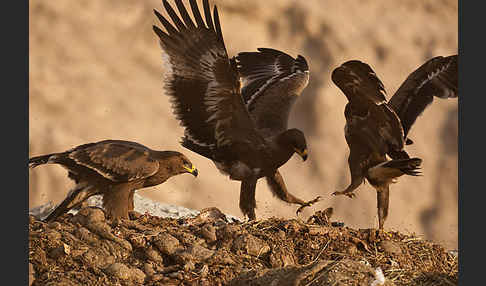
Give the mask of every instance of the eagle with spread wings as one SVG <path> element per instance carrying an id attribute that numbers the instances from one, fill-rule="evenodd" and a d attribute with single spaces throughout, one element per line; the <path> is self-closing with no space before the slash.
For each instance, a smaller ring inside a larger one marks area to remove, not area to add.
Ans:
<path id="1" fill-rule="evenodd" d="M 174 151 L 157 151 L 135 142 L 119 140 L 104 140 L 102 141 L 80 145 L 64 152 L 36 156 L 29 159 L 29 169 L 45 164 L 56 164 L 60 165 L 68 170 L 68 177 L 76 183 L 75 187 L 69 192 L 67 196 L 44 220 L 49 222 L 68 212 L 70 209 L 79 207 L 85 200 L 94 195 L 103 195 L 103 205 L 109 217 L 116 218 L 128 218 L 129 212 L 134 210 L 134 193 L 138 189 L 159 185 L 171 177 L 180 174 L 189 173 L 197 177 L 198 171 L 184 154 Z"/>
<path id="2" fill-rule="evenodd" d="M 354 196 L 353 191 L 359 187 L 366 179 L 377 190 L 377 204 L 379 224 L 381 230 L 388 215 L 389 197 L 389 185 L 396 182 L 397 178 L 403 175 L 419 176 L 422 159 L 418 158 L 410 158 L 404 147 L 414 143 L 408 137 L 408 133 L 416 120 L 433 101 L 434 97 L 446 99 L 458 97 L 458 55 L 446 56 L 438 56 L 430 59 L 410 74 L 388 102 L 385 96 L 385 89 L 383 84 L 369 65 L 357 60 L 352 60 L 344 63 L 332 72 L 332 80 L 341 90 L 348 100 L 344 112 L 346 120 L 345 131 L 345 138 L 350 150 L 348 161 L 351 177 L 351 184 L 343 191 L 334 192 L 333 195 L 346 195 L 350 197 Z"/>
<path id="3" fill-rule="evenodd" d="M 260 49 L 256 52 L 239 53 L 236 57 L 229 58 L 224 42 L 219 19 L 217 6 L 211 11 L 208 1 L 203 0 L 204 20 L 199 10 L 196 0 L 189 1 L 195 22 L 193 21 L 181 0 L 175 1 L 180 17 L 166 0 L 162 2 L 173 25 L 156 10 L 153 11 L 164 27 L 165 31 L 154 25 L 153 30 L 157 34 L 163 53 L 163 59 L 166 69 L 164 80 L 165 93 L 171 98 L 174 114 L 184 128 L 184 135 L 181 142 L 182 146 L 213 161 L 219 170 L 233 180 L 241 181 L 239 209 L 251 220 L 256 218 L 255 211 L 256 206 L 255 195 L 256 183 L 259 178 L 265 177 L 272 193 L 280 199 L 289 203 L 299 204 L 304 207 L 316 202 L 319 198 L 306 202 L 289 193 L 278 168 L 284 164 L 297 152 L 305 162 L 307 155 L 307 145 L 303 132 L 295 128 L 287 129 L 288 116 L 293 104 L 309 81 L 309 71 L 307 63 L 301 55 L 296 58 L 274 49 Z"/>

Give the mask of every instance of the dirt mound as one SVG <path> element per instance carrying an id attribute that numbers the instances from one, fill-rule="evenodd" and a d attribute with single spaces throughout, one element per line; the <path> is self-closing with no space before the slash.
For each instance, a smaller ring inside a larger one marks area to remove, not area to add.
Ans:
<path id="1" fill-rule="evenodd" d="M 317 212 L 307 220 L 271 218 L 252 222 L 228 222 L 223 214 L 216 208 L 203 209 L 197 217 L 173 219 L 133 213 L 130 220 L 106 220 L 102 209 L 89 207 L 80 210 L 76 215 L 68 214 L 51 223 L 47 224 L 30 215 L 29 224 L 29 261 L 33 267 L 33 285 L 226 285 L 439 285 L 456 285 L 458 278 L 458 259 L 456 255 L 449 253 L 441 246 L 414 236 L 394 232 L 386 233 L 371 229 L 352 229 L 335 222 L 329 223 L 328 217 L 333 212 L 328 210 Z"/>

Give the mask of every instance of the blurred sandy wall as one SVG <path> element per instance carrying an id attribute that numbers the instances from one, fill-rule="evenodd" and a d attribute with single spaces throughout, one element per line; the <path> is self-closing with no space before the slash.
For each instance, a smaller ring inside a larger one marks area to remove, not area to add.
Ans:
<path id="1" fill-rule="evenodd" d="M 110 0 L 85 0 L 81 1 L 29 1 L 30 23 L 30 90 L 29 115 L 30 155 L 62 151 L 79 144 L 105 139 L 134 140 L 155 149 L 177 150 L 186 153 L 201 171 L 197 180 L 190 175 L 174 177 L 161 186 L 144 190 L 139 194 L 164 202 L 199 209 L 209 206 L 216 206 L 225 212 L 241 216 L 238 206 L 239 184 L 221 175 L 210 161 L 182 148 L 178 143 L 183 131 L 172 115 L 168 98 L 162 94 L 162 73 L 161 52 L 151 26 L 156 23 L 152 9 L 164 10 L 160 1 Z M 348 59 L 359 59 L 370 64 L 384 83 L 390 97 L 409 73 L 430 57 L 458 53 L 457 1 L 397 1 L 379 0 L 301 1 L 279 0 L 223 1 L 211 1 L 218 5 L 225 40 L 230 56 L 242 51 L 253 51 L 259 47 L 270 47 L 282 50 L 294 56 L 301 54 L 307 58 L 311 72 L 310 83 L 292 112 L 290 126 L 305 130 L 310 150 L 310 159 L 304 163 L 296 156 L 281 169 L 290 190 L 303 199 L 310 199 L 319 194 L 326 199 L 303 213 L 304 220 L 318 209 L 334 206 L 336 220 L 342 220 L 352 227 L 366 228 L 377 225 L 375 193 L 369 184 L 361 186 L 354 201 L 344 197 L 330 197 L 332 191 L 344 189 L 350 180 L 346 162 L 348 151 L 343 134 L 345 98 L 329 79 L 331 70 Z M 457 100 L 436 101 L 417 122 L 410 134 L 415 144 L 407 148 L 411 155 L 423 158 L 423 177 L 402 177 L 392 188 L 390 212 L 386 227 L 390 229 L 423 234 L 426 238 L 445 243 L 447 247 L 457 248 L 457 192 Z M 58 204 L 73 184 L 66 177 L 66 171 L 58 166 L 45 166 L 30 171 L 29 206 L 33 207 L 51 200 Z M 279 216 L 293 217 L 297 207 L 288 205 L 272 197 L 262 180 L 257 187 L 257 217 Z"/>

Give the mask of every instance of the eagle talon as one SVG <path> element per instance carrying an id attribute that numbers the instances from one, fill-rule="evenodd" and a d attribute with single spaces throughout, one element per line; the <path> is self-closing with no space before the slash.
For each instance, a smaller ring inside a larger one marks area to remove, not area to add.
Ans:
<path id="1" fill-rule="evenodd" d="M 296 212 L 296 215 L 300 215 L 299 214 L 304 208 L 312 206 L 314 203 L 319 202 L 322 198 L 321 196 L 317 196 L 316 198 L 307 202 L 306 202 L 299 207 Z"/>
<path id="2" fill-rule="evenodd" d="M 393 236 L 391 232 L 386 231 L 382 228 L 379 228 L 378 230 L 379 236 L 381 236 L 387 239 L 391 239 Z"/>
<path id="3" fill-rule="evenodd" d="M 356 194 L 352 192 L 337 191 L 331 194 L 335 196 L 340 195 L 345 195 L 349 197 L 349 198 L 353 198 L 357 195 Z"/>

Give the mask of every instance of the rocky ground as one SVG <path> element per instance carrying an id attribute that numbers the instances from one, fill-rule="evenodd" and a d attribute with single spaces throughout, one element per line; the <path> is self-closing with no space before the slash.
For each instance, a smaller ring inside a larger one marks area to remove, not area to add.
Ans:
<path id="1" fill-rule="evenodd" d="M 43 216 L 41 207 L 32 211 L 29 217 L 29 257 L 32 285 L 281 285 L 457 285 L 458 275 L 458 254 L 448 251 L 439 245 L 410 234 L 395 232 L 381 232 L 374 229 L 353 229 L 331 220 L 333 212 L 330 208 L 316 212 L 305 221 L 300 218 L 291 219 L 271 218 L 249 222 L 243 222 L 225 215 L 215 207 L 189 213 L 162 206 L 166 211 L 139 213 L 145 207 L 138 207 L 129 220 L 107 220 L 102 209 L 91 206 L 82 209 L 74 214 L 70 213 L 51 223 L 45 223 L 37 218 Z M 136 205 L 147 207 L 151 204 L 140 204 L 141 197 L 136 197 Z M 182 217 L 167 214 L 176 212 L 187 213 Z"/>

